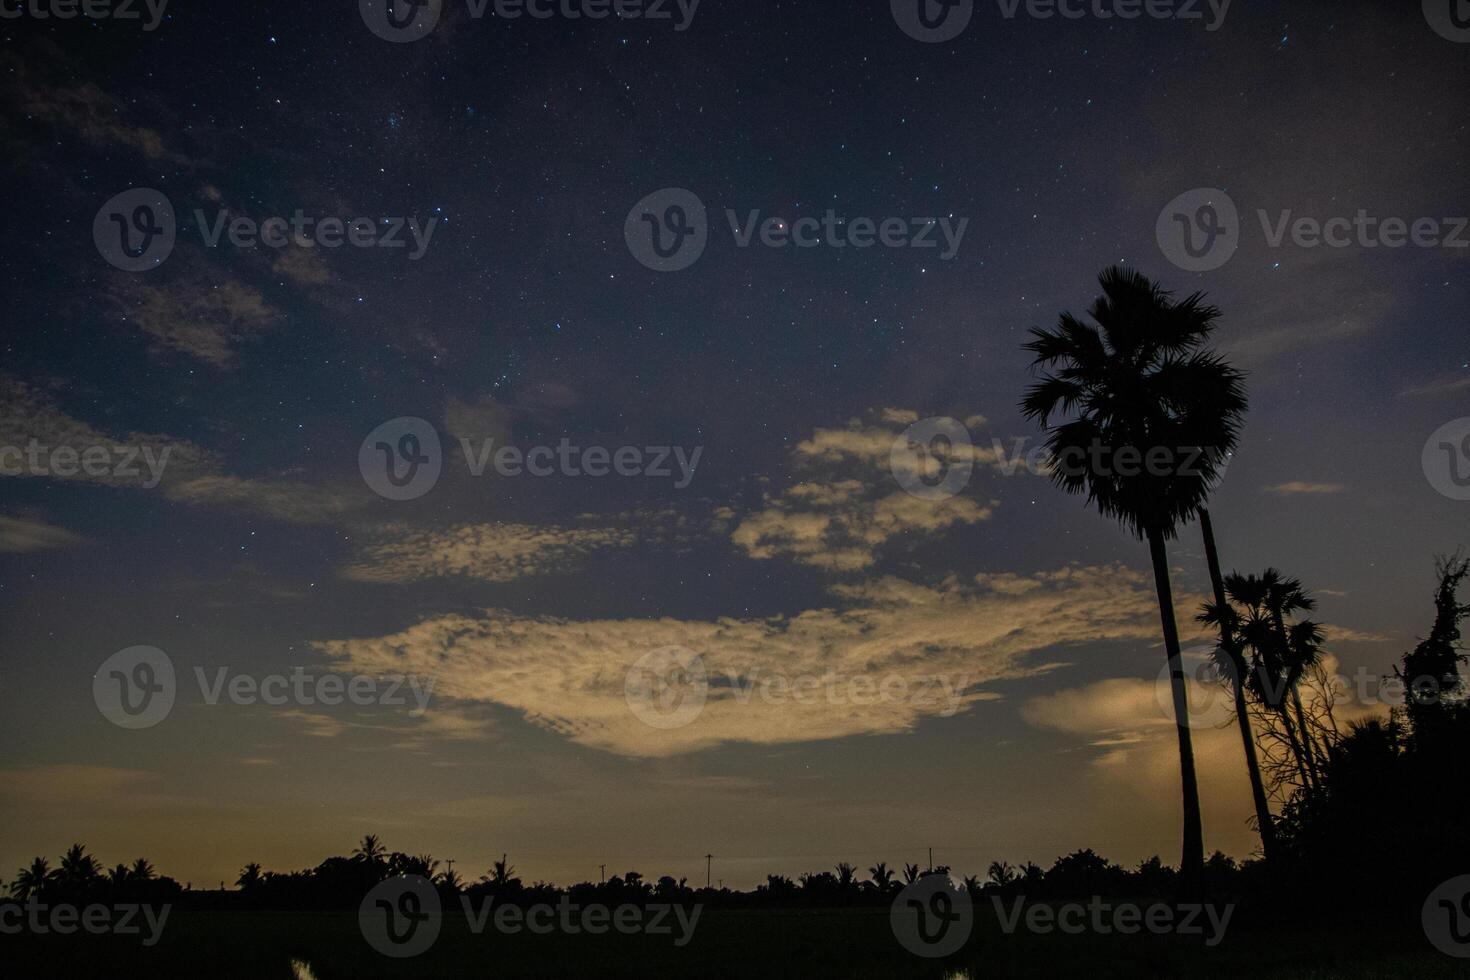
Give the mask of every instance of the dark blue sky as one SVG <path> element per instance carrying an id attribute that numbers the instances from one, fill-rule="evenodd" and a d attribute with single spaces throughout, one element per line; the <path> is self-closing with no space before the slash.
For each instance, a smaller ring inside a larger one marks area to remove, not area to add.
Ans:
<path id="1" fill-rule="evenodd" d="M 1038 436 L 1015 408 L 1030 377 L 1025 332 L 1089 303 L 1101 268 L 1123 262 L 1223 308 L 1215 346 L 1251 375 L 1248 426 L 1213 506 L 1227 568 L 1282 567 L 1316 590 L 1342 668 L 1382 673 L 1429 623 L 1433 556 L 1466 542 L 1466 503 L 1437 492 L 1420 459 L 1431 432 L 1470 412 L 1467 247 L 1272 246 L 1262 218 L 1434 218 L 1447 235 L 1466 213 L 1468 45 L 1438 36 L 1414 3 L 1233 3 L 1223 21 L 1011 18 L 984 2 L 959 38 L 926 45 L 901 32 L 887 4 L 703 0 L 691 23 L 477 19 L 449 0 L 433 34 L 408 44 L 380 40 L 350 5 L 177 3 L 152 32 L 126 21 L 0 21 L 8 249 L 0 444 L 172 446 L 159 484 L 25 472 L 0 479 L 0 734 L 9 746 L 0 868 L 84 838 L 98 851 L 140 851 L 177 876 L 216 881 L 249 860 L 301 865 L 369 831 L 478 866 L 509 849 L 526 877 L 568 880 L 605 861 L 691 876 L 707 849 L 732 855 L 731 882 L 843 861 L 910 860 L 931 843 L 967 874 L 995 858 L 1044 860 L 1081 845 L 1127 861 L 1175 846 L 1170 730 L 1126 717 L 1161 663 L 1145 548 L 1041 479 L 981 464 L 960 496 L 931 506 L 903 494 L 879 451 L 914 418 L 966 419 L 977 446 Z M 907 672 L 972 678 L 964 710 L 732 707 L 645 746 L 623 717 L 622 674 L 638 652 L 671 644 L 768 672 L 899 659 Z M 445 674 L 430 713 L 200 704 L 195 666 L 264 676 L 294 667 L 377 669 L 393 664 Z M 693 479 L 470 476 L 459 438 L 531 446 L 703 447 Z M 217 215 L 437 220 L 421 259 L 392 248 L 206 248 L 194 211 Z M 967 220 L 955 257 L 912 248 L 739 248 L 725 212 L 793 222 L 831 209 L 843 218 Z M 121 732 L 96 713 L 90 679 L 105 657 L 140 643 L 166 650 L 183 678 L 174 715 L 149 731 Z M 426 419 L 444 440 L 443 477 L 417 500 L 385 501 L 365 485 L 357 454 L 369 431 L 401 416 Z M 91 231 L 100 207 L 131 187 L 161 191 L 178 215 L 177 246 L 156 270 L 124 273 L 99 256 Z M 689 189 L 708 209 L 708 248 L 688 270 L 658 273 L 638 263 L 623 240 L 628 212 L 649 193 Z M 1154 233 L 1161 208 L 1193 188 L 1217 189 L 1237 207 L 1240 249 L 1220 268 L 1191 273 L 1170 263 Z M 1230 747 L 1203 735 L 1208 845 L 1246 853 L 1248 798 Z M 1196 529 L 1172 546 L 1183 621 L 1206 584 Z"/>

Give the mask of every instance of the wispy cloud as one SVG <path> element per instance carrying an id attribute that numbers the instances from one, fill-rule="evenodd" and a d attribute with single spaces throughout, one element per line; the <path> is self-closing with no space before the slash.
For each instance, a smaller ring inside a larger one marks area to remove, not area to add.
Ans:
<path id="1" fill-rule="evenodd" d="M 511 524 L 466 524 L 442 530 L 419 530 L 396 524 L 375 531 L 377 540 L 365 546 L 355 559 L 341 570 L 344 578 L 366 582 L 401 583 L 456 575 L 491 582 L 501 582 L 573 568 L 594 551 L 631 545 L 637 536 L 631 531 L 605 527 L 585 528 L 564 528 Z"/>
<path id="2" fill-rule="evenodd" d="M 1342 493 L 1347 489 L 1346 485 L 1339 483 L 1296 481 L 1295 480 L 1263 488 L 1268 492 L 1279 495 L 1317 495 Z"/>
<path id="3" fill-rule="evenodd" d="M 584 745 L 627 756 L 657 757 L 692 752 L 729 742 L 776 744 L 908 731 L 925 719 L 945 716 L 1000 696 L 987 685 L 1054 670 L 1059 664 L 1037 656 L 1059 646 L 1120 641 L 1149 644 L 1157 631 L 1155 600 L 1149 578 L 1120 567 L 1073 567 L 1031 575 L 1003 574 L 929 586 L 889 577 L 833 589 L 836 606 L 770 619 L 579 621 L 490 610 L 480 617 L 449 615 L 429 619 L 396 634 L 375 638 L 324 641 L 315 645 L 345 668 L 368 673 L 433 674 L 437 699 L 503 705 L 518 711 L 527 721 Z M 628 671 L 641 657 L 667 647 L 698 654 L 710 680 L 707 702 L 696 720 L 679 729 L 652 729 L 632 714 L 624 691 Z M 824 678 L 834 678 L 836 697 L 767 697 L 777 678 L 787 685 L 802 677 L 820 689 Z M 858 696 L 849 682 L 856 677 L 880 685 L 886 680 L 907 693 L 903 698 Z"/>
<path id="4" fill-rule="evenodd" d="M 75 546 L 84 543 L 85 539 L 63 528 L 57 527 L 35 518 L 0 515 L 0 553 L 26 553 Z"/>
<path id="5" fill-rule="evenodd" d="M 786 558 L 833 571 L 852 572 L 873 566 L 880 548 L 890 540 L 906 534 L 928 534 L 954 526 L 979 523 L 992 517 L 995 505 L 963 494 L 933 500 L 920 498 L 901 489 L 900 478 L 935 477 L 943 464 L 930 455 L 894 452 L 895 443 L 919 415 L 914 411 L 887 407 L 874 413 L 874 421 L 851 420 L 844 428 L 818 428 L 792 450 L 793 467 L 804 479 L 782 490 L 765 494 L 764 507 L 737 520 L 729 537 L 752 559 Z M 954 446 L 949 451 L 949 462 L 1001 466 L 1001 454 L 990 447 Z"/>

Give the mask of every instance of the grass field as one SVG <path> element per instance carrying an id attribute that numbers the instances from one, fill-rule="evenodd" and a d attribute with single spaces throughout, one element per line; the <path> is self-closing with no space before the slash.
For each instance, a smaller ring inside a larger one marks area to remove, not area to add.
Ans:
<path id="1" fill-rule="evenodd" d="M 968 945 L 953 957 L 931 962 L 908 953 L 892 938 L 885 909 L 828 911 L 705 911 L 688 946 L 675 949 L 671 937 L 472 933 L 461 916 L 447 916 L 434 947 L 412 959 L 391 959 L 376 952 L 364 942 L 352 913 L 221 913 L 174 911 L 157 946 L 144 949 L 135 937 L 0 935 L 7 977 L 184 977 L 342 980 L 387 977 L 724 977 L 963 978 L 1060 978 L 1092 980 L 1186 977 L 1195 980 L 1273 978 L 1284 980 L 1431 980 L 1470 977 L 1470 960 L 1455 960 L 1438 953 L 1419 935 L 1365 927 L 1341 931 L 1233 929 L 1216 949 L 1207 949 L 1198 937 L 1003 934 L 988 909 L 980 911 Z"/>

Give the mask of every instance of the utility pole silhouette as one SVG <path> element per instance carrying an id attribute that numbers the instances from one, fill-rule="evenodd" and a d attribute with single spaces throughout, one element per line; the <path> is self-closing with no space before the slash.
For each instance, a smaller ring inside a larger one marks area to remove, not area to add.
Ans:
<path id="1" fill-rule="evenodd" d="M 445 859 L 447 867 L 447 875 L 452 875 L 453 871 L 453 865 L 456 859 Z"/>
<path id="2" fill-rule="evenodd" d="M 600 878 L 600 884 L 605 884 L 605 864 L 599 864 Z"/>
<path id="3" fill-rule="evenodd" d="M 932 871 L 934 866 L 933 863 L 932 847 L 928 847 L 928 870 Z"/>
<path id="4" fill-rule="evenodd" d="M 710 888 L 710 871 L 712 858 L 712 854 L 707 854 L 706 857 L 707 865 L 706 888 Z"/>

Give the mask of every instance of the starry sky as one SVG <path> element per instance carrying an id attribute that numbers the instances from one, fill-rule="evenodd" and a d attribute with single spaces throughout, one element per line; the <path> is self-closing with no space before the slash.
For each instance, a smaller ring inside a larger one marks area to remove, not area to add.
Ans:
<path id="1" fill-rule="evenodd" d="M 527 880 L 576 881 L 613 868 L 697 878 L 706 852 L 729 885 L 848 862 L 943 860 L 965 874 L 1090 846 L 1117 861 L 1177 857 L 1177 761 L 1171 724 L 1154 697 L 1162 656 L 1146 547 L 1001 454 L 1038 436 L 1015 407 L 1030 379 L 1025 332 L 1092 301 L 1099 269 L 1122 262 L 1222 307 L 1216 346 L 1249 374 L 1251 414 L 1212 508 L 1227 569 L 1279 566 L 1317 591 L 1335 665 L 1382 675 L 1430 621 L 1434 555 L 1466 543 L 1466 503 L 1437 492 L 1420 461 L 1429 434 L 1470 411 L 1467 248 L 1272 245 L 1257 216 L 1465 216 L 1469 46 L 1439 35 L 1416 4 L 1236 2 L 1221 21 L 1037 18 L 979 2 L 964 33 L 940 44 L 908 37 L 885 1 L 703 0 L 683 31 L 672 21 L 475 18 L 451 0 L 426 38 L 391 44 L 350 4 L 173 2 L 159 21 L 0 20 L 0 111 L 8 218 L 0 446 L 131 446 L 171 454 L 156 483 L 112 472 L 0 475 L 0 874 L 81 839 L 109 863 L 144 855 L 178 878 L 212 886 L 254 859 L 273 869 L 311 865 L 369 832 L 477 875 L 504 851 Z M 702 715 L 674 730 L 647 726 L 629 711 L 623 678 L 640 656 L 671 647 L 698 652 L 714 676 L 872 675 L 948 681 L 956 695 L 865 704 L 743 702 L 717 683 Z M 206 703 L 194 673 L 260 676 L 408 671 L 437 678 L 431 706 Z M 700 447 L 693 477 L 473 474 L 460 440 L 502 446 Z M 832 210 L 842 218 L 966 220 L 958 249 L 740 246 L 726 212 L 791 223 Z M 435 222 L 425 249 L 208 246 L 194 212 L 262 222 L 272 216 Z M 98 712 L 92 678 L 107 657 L 138 644 L 165 650 L 180 675 L 176 705 L 159 725 L 124 731 Z M 1155 235 L 1161 208 L 1193 188 L 1219 189 L 1239 209 L 1239 249 L 1221 267 L 1195 273 L 1172 264 Z M 960 419 L 977 447 L 973 475 L 958 495 L 927 501 L 900 488 L 888 449 L 912 422 Z M 116 268 L 93 241 L 98 209 L 134 187 L 165 195 L 178 217 L 174 250 L 144 273 Z M 707 208 L 708 246 L 687 269 L 649 269 L 624 240 L 632 208 L 665 188 L 686 188 Z M 403 417 L 424 419 L 443 440 L 438 483 L 409 501 L 377 494 L 358 462 L 367 435 Z M 1249 795 L 1231 729 L 1198 729 L 1208 847 L 1250 854 Z M 1197 528 L 1185 527 L 1170 553 L 1185 632 L 1207 584 Z"/>

